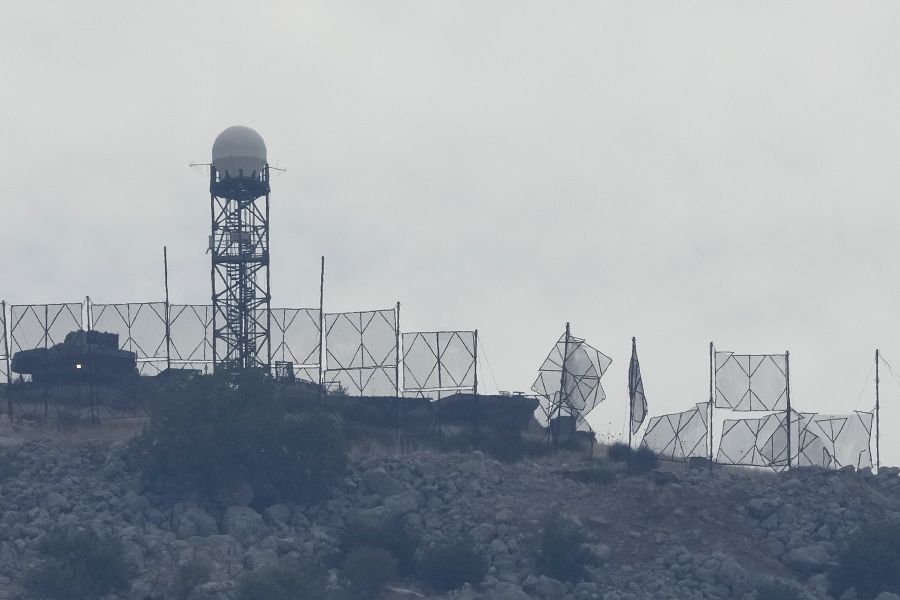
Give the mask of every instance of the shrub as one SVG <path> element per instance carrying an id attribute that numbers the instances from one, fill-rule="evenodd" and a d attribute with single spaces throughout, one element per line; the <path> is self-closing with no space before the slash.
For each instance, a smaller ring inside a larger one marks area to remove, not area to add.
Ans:
<path id="1" fill-rule="evenodd" d="M 279 566 L 273 566 L 261 568 L 245 574 L 238 580 L 238 593 L 237 600 L 323 600 L 328 597 L 321 577 L 317 571 L 313 570 L 292 569 Z"/>
<path id="2" fill-rule="evenodd" d="M 592 467 L 590 468 L 564 471 L 562 474 L 565 478 L 584 483 L 588 483 L 600 485 L 605 485 L 614 482 L 616 478 L 616 474 L 608 468 L 604 467 Z"/>
<path id="3" fill-rule="evenodd" d="M 408 533 L 401 518 L 396 517 L 384 523 L 376 525 L 357 520 L 351 521 L 345 528 L 341 536 L 341 549 L 344 555 L 348 554 L 354 547 L 361 546 L 383 549 L 390 553 L 396 561 L 396 566 L 401 574 L 410 574 L 415 568 L 415 553 L 420 541 Z"/>
<path id="4" fill-rule="evenodd" d="M 559 515 L 554 515 L 544 520 L 541 537 L 540 558 L 540 567 L 543 573 L 558 580 L 574 582 L 585 577 L 587 566 L 593 566 L 597 563 L 595 557 L 583 546 L 587 541 L 587 537 L 574 521 Z"/>
<path id="5" fill-rule="evenodd" d="M 868 527 L 859 532 L 851 542 L 845 553 L 841 556 L 836 566 L 829 574 L 832 595 L 838 597 L 851 587 L 855 587 L 858 597 L 862 600 L 870 600 L 882 592 L 900 593 L 900 522 L 890 522 Z"/>
<path id="6" fill-rule="evenodd" d="M 658 461 L 656 454 L 648 448 L 642 447 L 632 452 L 628 459 L 627 466 L 628 471 L 633 474 L 641 474 L 646 473 L 656 468 Z"/>
<path id="7" fill-rule="evenodd" d="M 796 586 L 782 580 L 775 578 L 771 578 L 762 582 L 757 588 L 755 592 L 755 596 L 756 600 L 801 600 L 800 591 Z"/>
<path id="8" fill-rule="evenodd" d="M 196 587 L 210 581 L 212 570 L 212 565 L 205 561 L 195 559 L 180 565 L 177 570 L 173 584 L 172 596 L 179 600 L 185 600 Z"/>
<path id="9" fill-rule="evenodd" d="M 217 491 L 232 489 L 238 484 L 246 482 L 257 492 L 259 506 L 281 501 L 307 503 L 322 499 L 345 472 L 347 459 L 344 440 L 339 422 L 332 417 L 316 410 L 296 414 L 297 403 L 289 403 L 279 394 L 276 386 L 260 375 L 247 374 L 234 386 L 222 376 L 198 377 L 157 399 L 153 408 L 150 424 L 134 445 L 137 461 L 151 484 L 167 484 L 177 493 L 199 492 L 207 497 L 215 497 Z"/>
<path id="10" fill-rule="evenodd" d="M 419 574 L 425 583 L 439 591 L 447 591 L 458 588 L 465 583 L 476 584 L 482 581 L 487 573 L 488 565 L 484 556 L 473 549 L 472 542 L 465 540 L 458 541 L 431 546 L 425 549 L 419 565 Z"/>
<path id="11" fill-rule="evenodd" d="M 78 598 L 84 600 L 94 600 L 111 593 L 126 588 L 131 574 L 131 568 L 125 559 L 121 542 L 113 538 L 101 537 L 91 532 L 83 531 L 72 532 L 58 531 L 49 534 L 39 545 L 39 551 L 43 557 L 41 563 L 26 574 L 23 586 L 36 597 L 52 600 Z"/>
<path id="12" fill-rule="evenodd" d="M 382 548 L 375 548 L 364 545 L 357 545 L 350 549 L 342 563 L 341 570 L 345 577 L 350 581 L 353 588 L 362 593 L 371 594 L 379 591 L 386 585 L 395 579 L 397 574 L 397 562 L 390 552 Z"/>
<path id="13" fill-rule="evenodd" d="M 615 442 L 607 448 L 607 456 L 611 461 L 623 463 L 628 462 L 633 452 L 630 446 L 621 442 Z"/>

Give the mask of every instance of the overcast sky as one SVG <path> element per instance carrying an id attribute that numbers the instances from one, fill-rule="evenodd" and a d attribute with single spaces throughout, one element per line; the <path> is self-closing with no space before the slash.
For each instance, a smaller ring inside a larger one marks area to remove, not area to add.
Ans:
<path id="1" fill-rule="evenodd" d="M 630 338 L 637 335 L 651 415 L 685 409 L 708 398 L 708 343 L 739 352 L 791 352 L 793 404 L 803 410 L 848 411 L 873 405 L 873 387 L 864 388 L 877 345 L 900 370 L 900 293 L 898 228 L 900 183 L 900 4 L 893 2 L 693 2 L 373 1 L 136 3 L 116 2 L 19 2 L 0 21 L 0 166 L 4 228 L 0 296 L 10 302 L 135 301 L 162 299 L 162 245 L 170 247 L 172 302 L 209 302 L 208 181 L 187 163 L 208 162 L 213 138 L 228 125 L 255 127 L 267 141 L 270 163 L 288 170 L 272 180 L 272 290 L 277 306 L 317 305 L 319 255 L 327 256 L 326 310 L 387 308 L 400 299 L 404 331 L 478 327 L 500 389 L 525 390 L 566 322 L 615 361 L 606 378 L 608 410 L 595 424 L 622 431 Z M 900 417 L 900 383 L 884 373 L 882 429 L 888 439 Z M 886 462 L 900 462 L 900 438 L 883 443 Z M 481 374 L 488 392 L 496 387 L 489 373 Z"/>

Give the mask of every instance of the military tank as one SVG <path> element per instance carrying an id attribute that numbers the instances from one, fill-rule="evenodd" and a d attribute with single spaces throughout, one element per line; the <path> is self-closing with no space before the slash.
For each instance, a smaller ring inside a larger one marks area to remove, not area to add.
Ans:
<path id="1" fill-rule="evenodd" d="M 136 353 L 119 349 L 119 334 L 96 331 L 72 331 L 66 335 L 64 341 L 49 348 L 39 348 L 19 351 L 12 356 L 10 367 L 13 372 L 22 375 L 30 375 L 34 383 L 116 383 L 138 376 L 136 361 Z"/>

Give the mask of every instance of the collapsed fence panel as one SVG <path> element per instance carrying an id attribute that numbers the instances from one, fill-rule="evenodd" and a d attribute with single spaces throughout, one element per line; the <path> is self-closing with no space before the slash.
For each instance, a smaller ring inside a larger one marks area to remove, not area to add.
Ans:
<path id="1" fill-rule="evenodd" d="M 320 322 L 320 311 L 316 308 L 271 308 L 271 341 L 273 368 L 277 363 L 290 364 L 293 372 L 292 378 L 318 383 L 321 341 Z"/>
<path id="2" fill-rule="evenodd" d="M 729 352 L 715 352 L 715 407 L 742 411 L 774 411 L 786 409 L 788 388 L 787 369 L 787 358 L 785 354 L 756 355 L 740 355 Z"/>
<path id="3" fill-rule="evenodd" d="M 185 305 L 173 304 L 169 306 L 170 330 L 170 343 L 171 367 L 176 368 L 196 369 L 205 372 L 211 372 L 213 361 L 212 338 L 212 305 Z"/>
<path id="4" fill-rule="evenodd" d="M 570 335 L 568 331 L 561 336 L 539 369 L 538 376 L 531 388 L 540 397 L 540 404 L 535 413 L 535 418 L 545 427 L 549 426 L 552 419 L 560 417 L 570 417 L 575 419 L 579 429 L 587 428 L 585 417 L 606 398 L 600 379 L 612 362 L 610 358 L 588 344 L 582 339 Z"/>
<path id="5" fill-rule="evenodd" d="M 155 375 L 166 367 L 167 355 L 166 322 L 166 306 L 164 302 L 151 302 L 147 303 L 101 304 L 89 303 L 88 310 L 90 329 L 103 332 L 116 333 L 119 337 L 119 349 L 136 353 L 137 367 L 140 375 Z"/>
<path id="6" fill-rule="evenodd" d="M 771 467 L 775 468 L 787 466 L 788 434 L 785 413 L 778 413 L 756 418 L 725 419 L 722 434 L 718 449 L 716 460 L 719 464 Z M 798 413 L 792 413 L 792 438 L 797 441 L 800 421 Z M 796 441 L 793 447 L 797 448 Z"/>
<path id="7" fill-rule="evenodd" d="M 856 411 L 852 414 L 832 415 L 803 413 L 799 462 L 800 466 L 819 466 L 827 468 L 838 469 L 849 466 L 859 469 L 872 467 L 871 438 L 874 414 L 870 412 Z"/>
<path id="8" fill-rule="evenodd" d="M 397 395 L 399 391 L 396 372 L 398 367 L 398 321 L 396 309 L 325 314 L 325 345 L 326 355 L 325 382 L 332 388 L 340 388 L 350 395 L 365 396 Z"/>
<path id="9" fill-rule="evenodd" d="M 706 441 L 707 437 L 707 403 L 698 403 L 694 409 L 677 413 L 667 414 L 651 418 L 640 446 L 652 450 L 662 458 L 673 460 L 685 460 L 692 457 L 707 457 Z"/>
<path id="10" fill-rule="evenodd" d="M 445 331 L 441 332 L 411 332 L 403 334 L 403 383 L 404 395 L 410 397 L 430 397 L 436 399 L 463 392 L 470 393 L 475 392 L 476 356 L 476 335 L 474 331 Z"/>

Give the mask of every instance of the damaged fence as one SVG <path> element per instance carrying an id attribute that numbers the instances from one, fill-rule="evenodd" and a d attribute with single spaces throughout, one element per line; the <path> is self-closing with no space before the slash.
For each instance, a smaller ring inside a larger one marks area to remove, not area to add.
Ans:
<path id="1" fill-rule="evenodd" d="M 794 466 L 838 469 L 849 466 L 858 469 L 878 466 L 878 439 L 875 435 L 876 458 L 872 457 L 873 423 L 877 432 L 878 410 L 878 373 L 879 355 L 876 351 L 876 406 L 874 411 L 856 411 L 846 414 L 825 414 L 795 411 L 791 406 L 790 387 L 790 354 L 739 354 L 716 351 L 710 344 L 710 402 L 696 404 L 692 410 L 650 418 L 640 446 L 653 450 L 664 459 L 679 460 L 706 458 L 717 464 L 740 466 L 765 467 L 780 471 Z M 718 440 L 715 436 L 714 415 L 725 411 Z"/>

